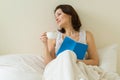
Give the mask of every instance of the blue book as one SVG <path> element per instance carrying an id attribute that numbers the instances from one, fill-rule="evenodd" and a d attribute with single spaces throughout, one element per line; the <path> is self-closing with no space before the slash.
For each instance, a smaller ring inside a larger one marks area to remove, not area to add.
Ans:
<path id="1" fill-rule="evenodd" d="M 85 54 L 88 48 L 88 45 L 83 43 L 78 42 L 74 40 L 69 37 L 65 37 L 62 44 L 61 45 L 56 54 L 58 55 L 65 50 L 71 50 L 76 54 L 77 58 L 78 59 L 83 60 L 85 58 Z"/>

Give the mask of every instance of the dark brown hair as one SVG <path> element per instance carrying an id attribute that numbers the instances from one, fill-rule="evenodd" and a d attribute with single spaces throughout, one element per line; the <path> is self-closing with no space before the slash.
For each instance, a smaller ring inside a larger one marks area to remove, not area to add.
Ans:
<path id="1" fill-rule="evenodd" d="M 71 5 L 63 4 L 64 5 L 59 5 L 55 8 L 54 13 L 55 13 L 57 9 L 61 9 L 65 14 L 71 15 L 72 19 L 72 26 L 75 31 L 80 31 L 81 23 L 81 22 L 77 13 L 73 7 Z M 63 28 L 59 29 L 61 30 L 57 30 L 63 33 L 65 33 L 65 29 Z"/>

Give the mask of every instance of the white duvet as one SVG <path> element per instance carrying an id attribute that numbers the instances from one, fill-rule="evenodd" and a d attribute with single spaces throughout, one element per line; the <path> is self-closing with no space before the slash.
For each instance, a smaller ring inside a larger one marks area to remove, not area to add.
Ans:
<path id="1" fill-rule="evenodd" d="M 43 60 L 40 56 L 29 54 L 20 54 L 22 55 L 18 54 L 14 54 L 16 55 L 5 55 L 0 57 L 0 80 L 42 80 L 42 75 L 41 75 L 43 71 L 44 65 L 42 61 Z"/>
<path id="2" fill-rule="evenodd" d="M 41 56 L 37 55 L 29 54 L 25 54 L 5 55 L 0 57 L 0 80 L 120 80 L 120 79 L 117 73 L 113 73 L 113 72 L 106 73 L 101 69 L 98 67 L 94 66 L 88 66 L 82 63 L 79 63 L 75 64 L 76 56 L 72 53 L 74 52 L 69 51 L 65 51 L 62 55 L 60 55 L 55 59 L 48 64 L 44 70 L 43 58 Z M 70 54 L 65 54 L 68 53 Z"/>
<path id="3" fill-rule="evenodd" d="M 97 66 L 95 66 L 87 65 L 81 62 L 77 63 L 76 62 L 77 58 L 76 60 L 76 54 L 75 56 L 74 52 L 67 50 L 65 51 L 64 51 L 59 55 L 58 56 L 58 57 L 49 63 L 46 67 L 44 71 L 44 79 L 47 80 L 120 80 L 120 77 L 115 73 L 114 73 L 108 72 L 110 73 L 105 72 L 100 68 Z"/>

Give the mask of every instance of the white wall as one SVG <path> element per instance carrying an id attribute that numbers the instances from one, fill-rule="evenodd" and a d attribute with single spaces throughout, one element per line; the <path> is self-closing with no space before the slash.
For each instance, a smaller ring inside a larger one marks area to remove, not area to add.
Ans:
<path id="1" fill-rule="evenodd" d="M 56 30 L 57 27 L 55 22 L 54 17 L 53 11 L 56 5 L 62 3 L 68 3 L 72 5 L 77 11 L 79 15 L 84 28 L 91 31 L 94 35 L 97 47 L 99 48 L 105 46 L 115 43 L 116 43 L 120 46 L 120 39 L 119 35 L 120 25 L 119 20 L 120 22 L 120 4 L 119 6 L 120 0 L 58 0 L 60 1 L 54 0 L 0 0 L 0 52 L 1 54 L 16 53 L 41 53 L 42 49 L 42 44 L 39 39 L 40 33 L 46 31 L 52 31 Z M 120 74 L 120 68 L 119 70 L 120 64 L 120 59 L 118 59 L 118 71 Z M 120 58 L 120 48 L 118 50 L 118 58 Z"/>
<path id="2" fill-rule="evenodd" d="M 56 0 L 44 1 L 46 0 L 0 0 L 0 53 L 14 53 L 18 52 L 23 53 L 23 52 L 40 53 L 40 42 L 39 37 L 41 32 L 47 31 L 53 29 L 55 30 L 57 28 L 53 25 L 55 24 L 54 19 L 54 13 L 53 11 L 55 7 Z"/>

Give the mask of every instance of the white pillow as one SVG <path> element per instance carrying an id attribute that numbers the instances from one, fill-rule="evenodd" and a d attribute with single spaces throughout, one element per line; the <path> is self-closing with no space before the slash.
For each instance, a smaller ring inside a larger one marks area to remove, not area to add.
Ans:
<path id="1" fill-rule="evenodd" d="M 99 66 L 105 71 L 108 72 L 117 72 L 117 46 L 118 45 L 114 44 L 100 49 L 98 49 L 98 54 L 100 62 Z"/>

